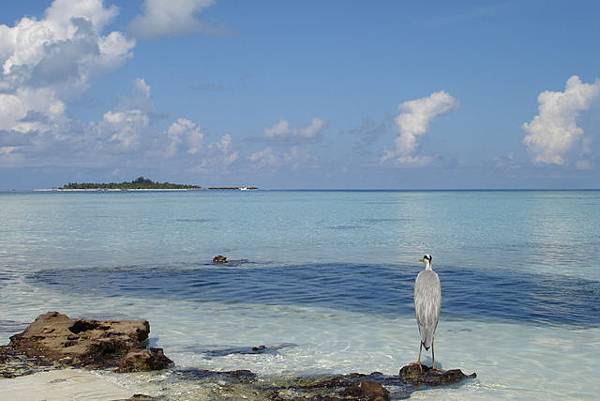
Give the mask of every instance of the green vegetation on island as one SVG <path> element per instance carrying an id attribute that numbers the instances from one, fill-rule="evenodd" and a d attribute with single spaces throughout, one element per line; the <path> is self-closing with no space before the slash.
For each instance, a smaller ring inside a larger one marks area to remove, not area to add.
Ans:
<path id="1" fill-rule="evenodd" d="M 180 184 L 165 182 L 155 182 L 150 179 L 143 177 L 139 177 L 131 182 L 109 183 L 69 183 L 57 189 L 62 190 L 197 190 L 202 188 L 196 185 Z"/>

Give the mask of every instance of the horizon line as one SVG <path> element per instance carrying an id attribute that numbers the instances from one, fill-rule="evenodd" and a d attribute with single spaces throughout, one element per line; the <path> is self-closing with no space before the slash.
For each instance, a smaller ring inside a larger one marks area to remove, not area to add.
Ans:
<path id="1" fill-rule="evenodd" d="M 564 192 L 587 191 L 591 192 L 596 191 L 600 191 L 600 188 L 374 188 L 370 189 L 362 188 L 260 188 L 250 192 L 266 192 L 270 191 L 275 192 L 365 192 L 553 192 Z M 0 193 L 69 193 L 69 191 L 49 191 L 42 189 L 34 188 L 36 189 L 0 189 Z M 114 192 L 112 191 L 87 191 L 91 193 L 98 192 Z M 122 192 L 136 192 L 134 191 L 114 191 L 115 193 Z M 75 193 L 83 193 L 86 191 L 72 191 Z M 180 191 L 183 192 L 198 192 L 196 191 Z M 159 190 L 146 192 L 161 192 Z"/>

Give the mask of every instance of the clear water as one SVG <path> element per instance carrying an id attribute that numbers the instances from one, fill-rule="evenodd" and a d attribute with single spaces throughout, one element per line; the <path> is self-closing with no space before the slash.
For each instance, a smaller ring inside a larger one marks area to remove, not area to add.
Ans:
<path id="1" fill-rule="evenodd" d="M 443 284 L 444 304 L 436 341 L 436 357 L 443 367 L 478 372 L 478 379 L 461 387 L 415 392 L 411 398 L 438 400 L 597 400 L 600 392 L 597 376 L 600 366 L 600 192 L 259 192 L 123 193 L 42 193 L 0 194 L 0 339 L 1 343 L 40 313 L 54 309 L 81 316 L 146 318 L 151 322 L 152 338 L 179 366 L 215 369 L 249 369 L 261 374 L 378 371 L 391 374 L 417 357 L 418 339 L 412 307 L 412 283 L 420 267 L 416 259 L 430 252 Z M 259 355 L 219 353 L 224 349 L 264 344 L 276 348 L 273 352 Z M 212 266 L 209 262 L 216 253 L 240 261 L 226 266 Z M 126 381 L 123 375 L 110 380 Z"/>

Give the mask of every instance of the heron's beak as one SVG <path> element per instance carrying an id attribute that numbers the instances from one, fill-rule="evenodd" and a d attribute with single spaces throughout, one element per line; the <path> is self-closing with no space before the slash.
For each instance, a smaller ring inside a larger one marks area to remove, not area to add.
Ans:
<path id="1" fill-rule="evenodd" d="M 425 259 L 424 261 L 424 258 L 422 258 L 418 260 L 419 262 L 424 263 Z"/>

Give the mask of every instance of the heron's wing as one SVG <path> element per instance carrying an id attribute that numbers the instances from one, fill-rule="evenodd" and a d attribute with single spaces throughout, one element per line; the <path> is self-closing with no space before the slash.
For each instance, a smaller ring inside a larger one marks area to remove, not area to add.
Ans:
<path id="1" fill-rule="evenodd" d="M 422 343 L 428 349 L 432 343 L 434 334 L 439 321 L 442 300 L 441 295 L 441 285 L 437 273 L 427 270 L 419 273 L 415 282 L 415 286 L 414 299 L 416 316 Z"/>

